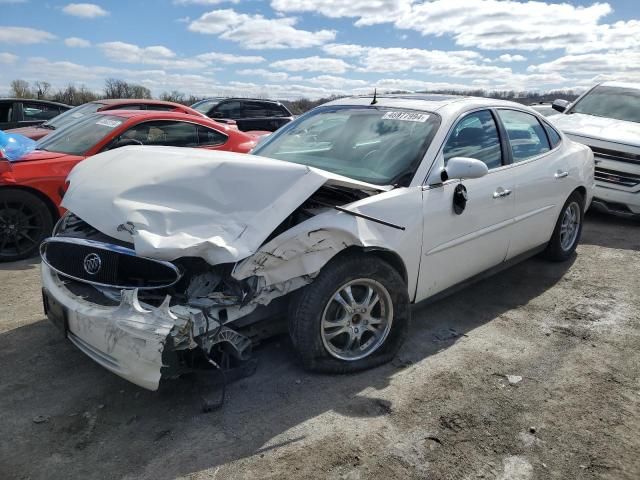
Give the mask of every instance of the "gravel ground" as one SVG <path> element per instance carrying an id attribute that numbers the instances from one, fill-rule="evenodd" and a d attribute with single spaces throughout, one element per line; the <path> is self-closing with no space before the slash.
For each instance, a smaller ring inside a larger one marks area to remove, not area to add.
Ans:
<path id="1" fill-rule="evenodd" d="M 258 369 L 255 375 L 230 384 L 223 409 L 202 415 L 193 385 L 185 379 L 172 382 L 156 393 L 144 391 L 103 370 L 61 338 L 42 314 L 38 265 L 35 260 L 0 266 L 0 479 L 220 478 L 471 479 L 639 479 L 640 469 L 640 223 L 590 213 L 576 257 L 562 265 L 534 258 L 433 304 L 416 306 L 409 340 L 394 363 L 360 374 L 345 376 L 312 375 L 297 367 L 287 338 L 277 338 L 257 349 Z"/>

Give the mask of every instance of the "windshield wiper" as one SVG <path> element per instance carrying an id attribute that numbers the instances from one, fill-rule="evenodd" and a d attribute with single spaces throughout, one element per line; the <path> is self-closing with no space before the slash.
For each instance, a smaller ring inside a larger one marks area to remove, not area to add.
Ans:
<path id="1" fill-rule="evenodd" d="M 38 126 L 41 128 L 49 129 L 51 130 L 55 130 L 56 127 L 52 126 L 54 125 L 50 125 L 45 123 Z"/>

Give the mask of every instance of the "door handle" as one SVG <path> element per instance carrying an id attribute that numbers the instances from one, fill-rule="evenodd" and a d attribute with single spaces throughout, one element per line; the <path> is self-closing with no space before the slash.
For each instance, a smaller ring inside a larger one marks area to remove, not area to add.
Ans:
<path id="1" fill-rule="evenodd" d="M 498 189 L 500 190 L 496 190 L 493 194 L 493 198 L 495 199 L 509 196 L 511 194 L 511 190 L 505 189 Z"/>
<path id="2" fill-rule="evenodd" d="M 567 177 L 569 174 L 569 172 L 567 171 L 559 171 L 554 174 L 554 175 L 556 179 L 559 179 Z"/>

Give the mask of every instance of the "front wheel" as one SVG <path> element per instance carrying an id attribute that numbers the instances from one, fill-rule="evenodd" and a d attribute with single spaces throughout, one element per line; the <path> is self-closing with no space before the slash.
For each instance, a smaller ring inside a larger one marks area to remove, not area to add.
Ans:
<path id="1" fill-rule="evenodd" d="M 400 348 L 407 334 L 410 320 L 410 310 L 407 286 L 400 274 L 390 264 L 378 258 L 357 253 L 338 256 L 325 266 L 313 283 L 298 292 L 292 300 L 289 324 L 290 335 L 298 354 L 306 368 L 317 371 L 333 373 L 348 373 L 375 367 L 391 360 Z"/>
<path id="2" fill-rule="evenodd" d="M 14 261 L 31 257 L 37 255 L 40 242 L 50 235 L 53 227 L 53 218 L 46 204 L 36 196 L 29 192 L 15 189 L 0 189 L 0 262 Z"/>
<path id="3" fill-rule="evenodd" d="M 584 214 L 584 198 L 577 192 L 573 192 L 569 197 L 563 207 L 557 222 L 551 239 L 544 252 L 544 256 L 553 261 L 565 261 L 573 254 L 579 242 L 582 230 Z"/>

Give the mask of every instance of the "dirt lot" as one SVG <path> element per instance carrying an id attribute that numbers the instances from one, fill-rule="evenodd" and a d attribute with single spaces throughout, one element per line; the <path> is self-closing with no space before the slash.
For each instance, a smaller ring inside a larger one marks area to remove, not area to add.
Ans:
<path id="1" fill-rule="evenodd" d="M 353 376 L 312 375 L 296 366 L 287 338 L 277 338 L 258 349 L 258 373 L 229 386 L 225 408 L 210 414 L 199 413 L 199 401 L 189 381 L 175 381 L 156 393 L 144 392 L 100 368 L 64 340 L 42 316 L 37 262 L 0 265 L 0 479 L 217 478 L 478 479 L 640 479 L 640 223 L 591 214 L 587 219 L 582 242 L 574 259 L 566 264 L 551 264 L 535 258 L 434 304 L 415 307 L 411 338 L 393 364 Z"/>

